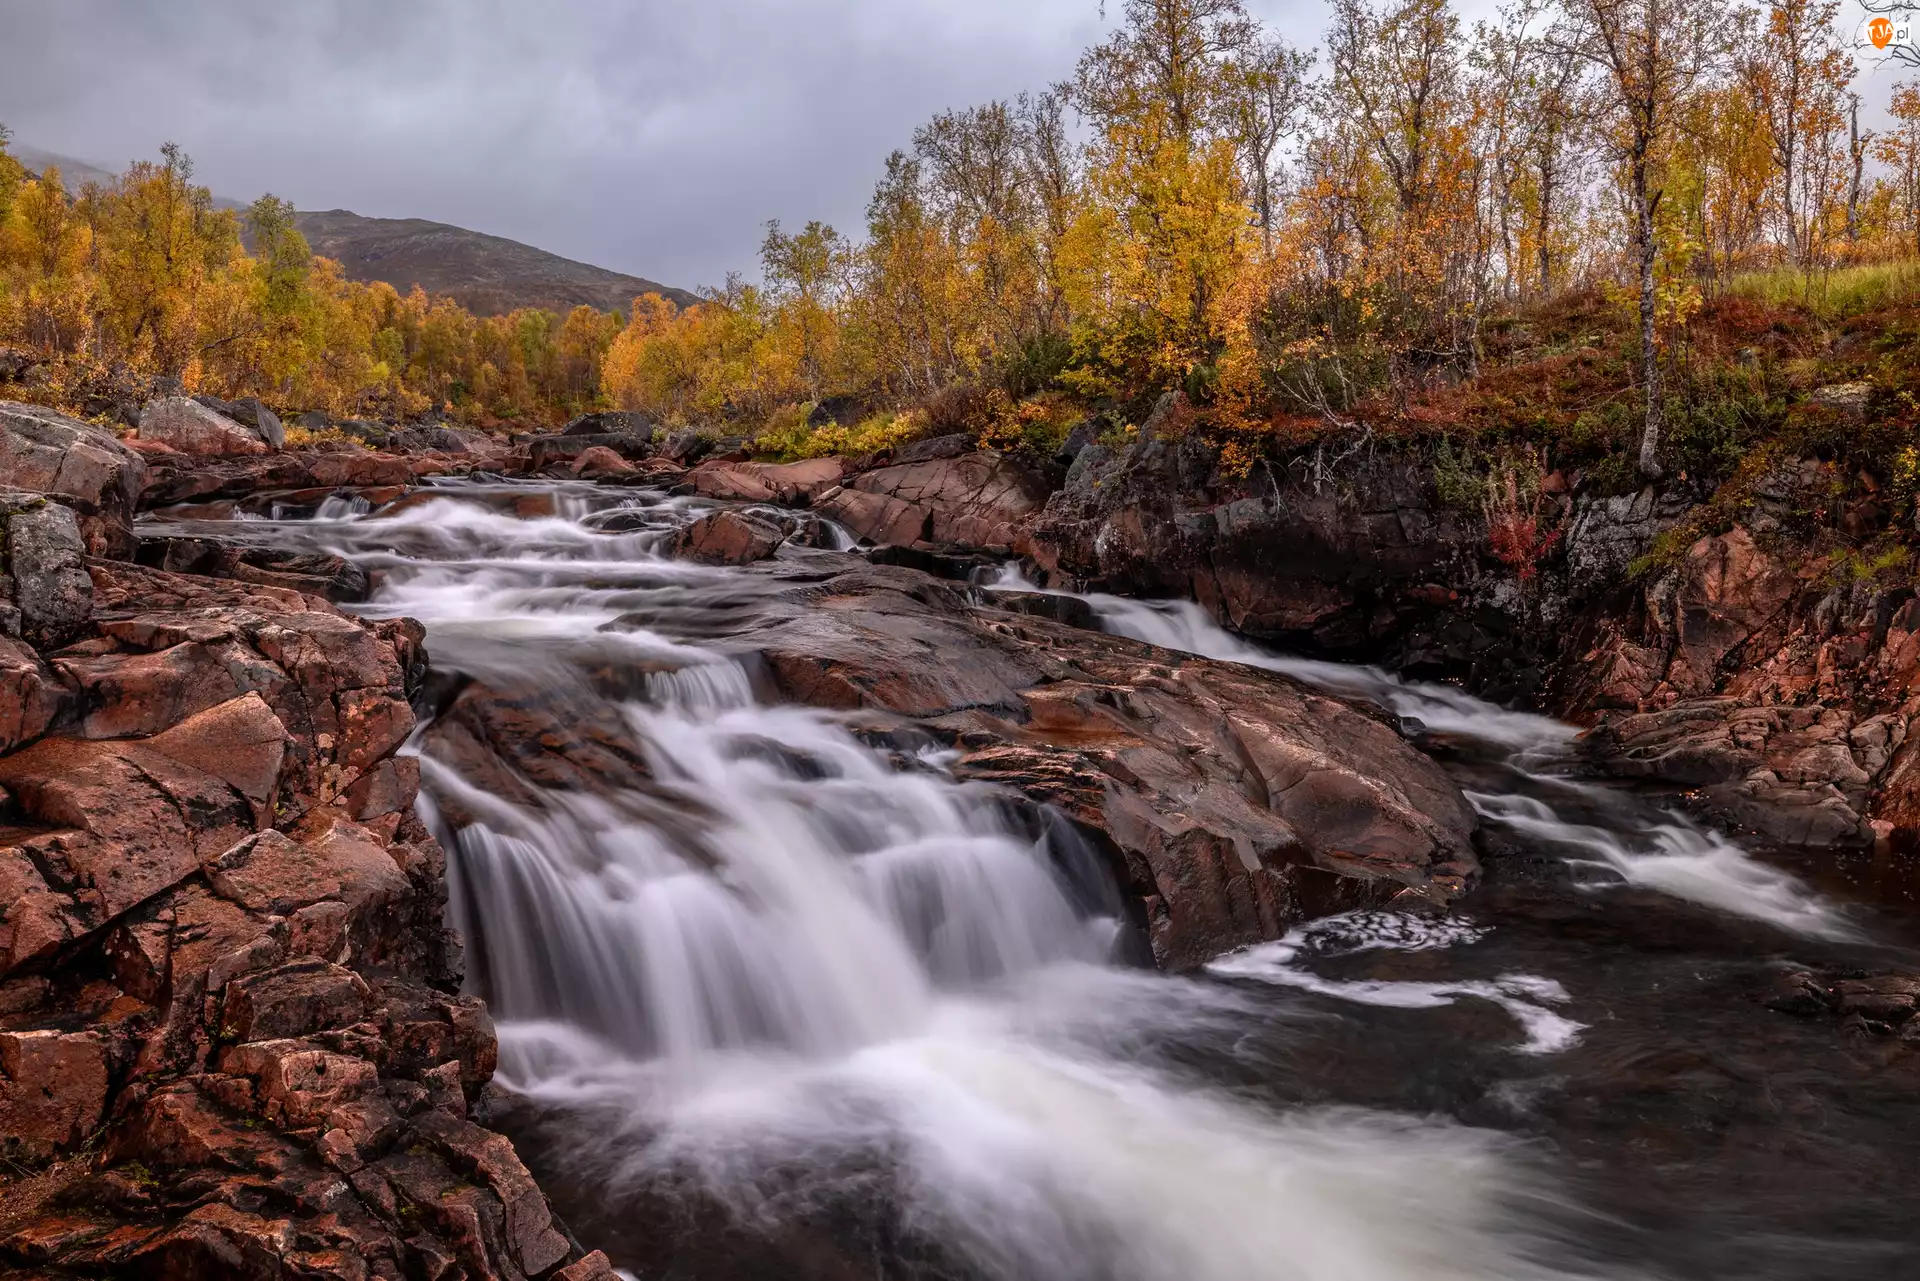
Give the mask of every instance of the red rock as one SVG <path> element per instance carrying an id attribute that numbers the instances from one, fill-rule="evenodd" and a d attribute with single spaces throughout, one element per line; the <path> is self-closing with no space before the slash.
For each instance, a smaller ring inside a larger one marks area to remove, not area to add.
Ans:
<path id="1" fill-rule="evenodd" d="M 113 1161 L 137 1161 L 154 1169 L 252 1170 L 278 1146 L 270 1135 L 240 1125 L 198 1087 L 213 1083 L 207 1078 L 164 1085 L 136 1105 L 124 1125 L 116 1125 L 107 1154 Z"/>
<path id="2" fill-rule="evenodd" d="M 867 568 L 809 586 L 806 611 L 743 636 L 763 657 L 782 694 L 813 705 L 873 709 L 912 718 L 966 750 L 954 770 L 1054 804 L 1110 840 L 1117 876 L 1147 914 L 1155 956 L 1167 968 L 1190 969 L 1231 948 L 1280 935 L 1306 916 L 1385 902 L 1406 893 L 1444 904 L 1462 894 L 1478 869 L 1469 838 L 1477 821 L 1445 774 L 1375 715 L 1255 668 L 1195 658 L 1033 617 L 968 606 L 965 597 L 912 570 Z"/>
<path id="3" fill-rule="evenodd" d="M 339 730 L 334 758 L 343 769 L 357 774 L 385 758 L 404 743 L 416 724 L 416 718 L 407 699 L 395 695 L 393 684 L 378 687 L 343 690 L 336 698 Z"/>
<path id="4" fill-rule="evenodd" d="M 268 823 L 286 750 L 288 732 L 258 693 L 250 692 L 191 717 L 145 741 L 146 748 L 219 779 L 257 805 L 256 821 Z"/>
<path id="5" fill-rule="evenodd" d="M 554 1230 L 547 1203 L 508 1139 L 457 1117 L 435 1111 L 416 1120 L 414 1130 L 480 1179 L 498 1195 L 506 1211 L 505 1236 L 518 1265 L 529 1274 L 544 1272 L 568 1256 L 570 1249 L 564 1237 Z"/>
<path id="6" fill-rule="evenodd" d="M 56 665 L 78 688 L 87 711 L 79 729 L 88 738 L 118 738 L 151 735 L 246 693 L 250 687 L 272 694 L 285 684 L 285 677 L 255 658 L 250 666 L 233 644 L 209 644 L 191 641 L 149 653 L 123 653 L 55 658 Z"/>
<path id="7" fill-rule="evenodd" d="M 926 540 L 930 522 L 930 513 L 926 508 L 894 497 L 853 488 L 841 488 L 825 492 L 814 506 L 820 515 L 844 525 L 859 539 L 880 545 L 909 546 Z"/>
<path id="8" fill-rule="evenodd" d="M 938 543 L 1001 551 L 1012 548 L 1026 521 L 1046 506 L 1049 490 L 1042 479 L 1013 460 L 982 451 L 953 458 L 903 464 L 870 471 L 847 481 L 847 489 L 888 497 L 927 511 L 929 519 L 926 539 Z"/>
<path id="9" fill-rule="evenodd" d="M 1799 584 L 1794 574 L 1759 549 L 1745 529 L 1737 527 L 1725 534 L 1702 538 L 1686 552 L 1673 605 L 1674 654 L 1666 675 L 1667 683 L 1683 696 L 1714 693 L 1720 662 L 1729 652 L 1784 610 Z"/>
<path id="10" fill-rule="evenodd" d="M 224 987 L 220 1036 L 237 1041 L 273 1040 L 302 1037 L 331 1028 L 349 1026 L 365 1019 L 372 993 L 363 979 L 351 970 L 320 960 L 304 959 L 234 979 Z"/>
<path id="11" fill-rule="evenodd" d="M 347 905 L 350 914 L 361 918 L 408 895 L 408 882 L 371 832 L 342 820 L 317 839 L 301 845 L 277 830 L 259 833 L 207 861 L 208 881 L 220 896 L 251 911 L 284 915 L 324 900 L 337 900 Z"/>
<path id="12" fill-rule="evenodd" d="M 198 457 L 267 454 L 269 447 L 256 431 L 230 419 L 186 396 L 168 396 L 150 402 L 141 410 L 139 440 L 158 443 L 182 454 Z"/>
<path id="13" fill-rule="evenodd" d="M 169 758 L 137 742 L 99 742 L 54 737 L 0 760 L 0 783 L 13 791 L 30 817 L 77 833 L 43 854 L 65 882 L 61 886 L 96 912 L 102 923 L 179 880 L 252 829 L 251 807 L 222 780 Z"/>
<path id="14" fill-rule="evenodd" d="M 763 480 L 742 470 L 739 464 L 706 463 L 691 469 L 681 482 L 703 497 L 724 501 L 755 503 L 770 503 L 776 501 L 776 493 L 772 486 Z"/>
<path id="15" fill-rule="evenodd" d="M 293 1243 L 293 1225 L 288 1219 L 269 1219 L 217 1202 L 195 1208 L 178 1225 L 146 1245 L 131 1261 L 132 1270 L 141 1275 L 159 1277 L 195 1277 L 274 1278 L 284 1275 L 282 1264 Z"/>
<path id="16" fill-rule="evenodd" d="M 553 1281 L 616 1281 L 618 1276 L 605 1253 L 599 1250 L 595 1250 L 575 1262 L 553 1273 Z"/>
<path id="17" fill-rule="evenodd" d="M 845 472 L 845 462 L 838 458 L 827 457 L 784 464 L 715 461 L 704 463 L 685 473 L 682 482 L 701 496 L 725 500 L 803 505 L 840 484 Z"/>
<path id="18" fill-rule="evenodd" d="M 89 550 L 95 555 L 131 556 L 134 545 L 132 523 L 136 505 L 149 477 L 145 461 L 107 430 L 35 405 L 0 401 L 0 478 L 7 486 L 53 495 L 78 513 Z"/>
<path id="19" fill-rule="evenodd" d="M 634 467 L 610 448 L 596 445 L 585 450 L 573 463 L 570 469 L 574 476 L 589 479 L 601 479 L 609 477 L 624 477 L 634 474 Z"/>
<path id="20" fill-rule="evenodd" d="M 336 1107 L 364 1097 L 379 1087 L 376 1067 L 365 1060 L 328 1051 L 302 1040 L 288 1039 L 241 1044 L 222 1053 L 221 1070 L 253 1080 L 262 1115 L 273 1125 L 297 1129 L 319 1123 Z"/>
<path id="21" fill-rule="evenodd" d="M 704 516 L 680 532 L 677 545 L 679 553 L 687 558 L 706 563 L 741 565 L 765 559 L 773 555 L 785 541 L 785 532 L 771 521 L 736 510 L 727 509 Z"/>
<path id="22" fill-rule="evenodd" d="M 109 1084 L 105 1042 L 98 1032 L 21 1031 L 0 1031 L 0 1151 L 15 1158 L 42 1159 L 73 1149 L 101 1123 Z"/>
<path id="23" fill-rule="evenodd" d="M 372 453 L 329 452 L 308 455 L 305 461 L 312 484 L 316 486 L 359 489 L 380 486 L 406 486 L 418 478 L 411 461 L 404 457 Z"/>
<path id="24" fill-rule="evenodd" d="M 68 837 L 35 833 L 21 834 L 0 827 L 0 977 L 52 954 L 88 929 L 91 914 L 83 912 L 70 896 L 45 883 L 33 853 Z"/>
<path id="25" fill-rule="evenodd" d="M 0 756 L 39 738 L 75 702 L 71 689 L 22 642 L 0 635 Z"/>
<path id="26" fill-rule="evenodd" d="M 341 795 L 340 802 L 350 817 L 359 822 L 366 823 L 384 816 L 410 811 L 418 795 L 420 770 L 418 757 L 388 757 L 366 771 Z"/>

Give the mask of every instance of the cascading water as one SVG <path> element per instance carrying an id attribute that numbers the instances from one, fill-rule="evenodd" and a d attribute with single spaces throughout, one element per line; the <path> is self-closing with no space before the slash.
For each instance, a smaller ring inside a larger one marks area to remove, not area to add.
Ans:
<path id="1" fill-rule="evenodd" d="M 249 521 L 234 536 L 341 552 L 378 577 L 369 612 L 421 618 L 436 672 L 470 677 L 615 745 L 595 786 L 552 786 L 496 775 L 423 733 L 424 810 L 448 840 L 454 904 L 474 975 L 500 1020 L 502 1079 L 525 1103 L 521 1140 L 577 1227 L 644 1276 L 1184 1281 L 1458 1281 L 1581 1275 L 1793 1279 L 1875 1275 L 1910 1244 L 1846 1220 L 1850 1206 L 1809 1197 L 1807 1167 L 1854 1170 L 1885 1116 L 1840 1084 L 1811 1111 L 1716 1114 L 1720 1142 L 1682 1162 L 1559 1101 L 1654 1089 L 1688 1090 L 1718 1055 L 1663 1068 L 1672 1041 L 1713 1027 L 1746 1073 L 1763 1056 L 1712 977 L 1754 967 L 1750 927 L 1776 939 L 1843 940 L 1851 927 L 1834 909 L 1720 838 L 1658 811 L 1635 832 L 1597 818 L 1621 797 L 1557 775 L 1568 728 L 1365 669 L 1275 657 L 1224 633 L 1194 607 L 1091 598 L 1108 630 L 1372 698 L 1437 734 L 1471 737 L 1505 755 L 1507 788 L 1474 779 L 1474 803 L 1490 823 L 1557 852 L 1568 883 L 1520 881 L 1473 914 L 1444 918 L 1379 911 L 1325 919 L 1179 980 L 1111 964 L 1117 922 L 1073 845 L 995 793 L 952 780 L 934 755 L 870 744 L 830 714 L 758 701 L 751 655 L 730 648 L 792 570 L 704 567 L 667 554 L 697 505 L 642 491 L 475 483 L 372 515 L 338 504 L 304 521 Z M 1502 1131 L 1541 1134 L 1609 1175 L 1579 1182 L 1606 1219 L 1570 1209 L 1543 1154 Z M 1835 1157 L 1768 1161 L 1804 1114 Z M 1597 965 L 1588 934 L 1664 930 L 1652 948 L 1619 944 Z M 1732 914 L 1666 922 L 1659 894 Z M 1795 1062 L 1827 1062 L 1825 1043 L 1807 1037 Z M 1669 1023 L 1645 993 L 1690 1003 Z M 1678 1230 L 1661 1226 L 1675 1204 L 1696 1215 Z M 1753 1175 L 1779 1164 L 1781 1191 Z"/>
<path id="2" fill-rule="evenodd" d="M 1188 601 L 1141 601 L 1100 594 L 1083 595 L 1107 630 L 1166 648 L 1275 671 L 1330 691 L 1366 698 L 1435 733 L 1472 739 L 1505 752 L 1509 766 L 1532 784 L 1584 797 L 1589 803 L 1620 805 L 1624 798 L 1610 791 L 1546 772 L 1564 763 L 1577 732 L 1573 727 L 1537 715 L 1500 708 L 1447 686 L 1405 681 L 1381 669 L 1274 654 L 1225 631 L 1199 605 Z M 1602 873 L 1594 885 L 1625 883 L 1648 887 L 1694 903 L 1763 921 L 1789 932 L 1824 938 L 1857 938 L 1860 932 L 1844 915 L 1791 876 L 1759 862 L 1724 837 L 1665 810 L 1646 822 L 1637 841 L 1618 830 L 1572 821 L 1540 797 L 1469 792 L 1467 797 L 1481 817 L 1549 845 L 1577 851 L 1578 861 Z M 989 584 L 989 590 L 1036 591 L 1035 586 L 1011 570 Z"/>
<path id="3" fill-rule="evenodd" d="M 619 717 L 644 753 L 645 776 L 601 793 L 542 791 L 535 806 L 495 796 L 425 748 L 427 796 L 439 816 L 457 814 L 454 902 L 501 1030 L 503 1081 L 578 1125 L 574 1164 L 617 1199 L 690 1184 L 744 1222 L 859 1198 L 848 1185 L 878 1181 L 900 1231 L 969 1275 L 1042 1278 L 1419 1278 L 1555 1276 L 1519 1215 L 1538 1198 L 1537 1175 L 1492 1135 L 1386 1116 L 1268 1112 L 1184 1079 L 1141 1049 L 1146 1038 L 1230 1020 L 1243 1001 L 1228 989 L 1143 975 L 1105 963 L 1115 932 L 1047 843 L 1020 829 L 1001 798 L 863 744 L 826 713 L 757 703 L 748 673 L 719 636 L 760 591 L 748 573 L 670 560 L 663 545 L 692 508 L 643 498 L 618 511 L 507 515 L 503 495 L 474 490 L 370 520 L 329 508 L 304 533 L 383 575 L 370 612 L 420 618 L 436 668 L 509 685 L 577 686 L 593 665 L 620 661 L 652 668 L 643 695 L 619 703 Z M 1395 1206 L 1390 1229 L 1360 1208 L 1367 1200 Z"/>

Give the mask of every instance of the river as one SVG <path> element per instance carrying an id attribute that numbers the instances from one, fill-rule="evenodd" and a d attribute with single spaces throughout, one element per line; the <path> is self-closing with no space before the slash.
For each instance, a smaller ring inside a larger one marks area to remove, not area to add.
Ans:
<path id="1" fill-rule="evenodd" d="M 435 671 L 533 691 L 565 719 L 614 721 L 645 758 L 633 785 L 503 795 L 419 735 L 429 813 L 450 853 L 452 912 L 468 941 L 470 978 L 500 1020 L 498 1113 L 575 1232 L 637 1277 L 1018 1278 L 1036 1281 L 1466 1281 L 1470 1278 L 1647 1277 L 1756 1281 L 1907 1276 L 1920 1236 L 1920 1072 L 1906 1043 L 1857 1038 L 1762 1007 L 1755 996 L 1786 966 L 1860 972 L 1913 965 L 1911 905 L 1883 868 L 1827 856 L 1809 868 L 1761 858 L 1646 796 L 1581 777 L 1569 727 L 1374 670 L 1275 656 L 1222 631 L 1193 605 L 1087 598 L 1105 629 L 1166 647 L 1258 666 L 1386 706 L 1450 769 L 1486 825 L 1485 882 L 1451 915 L 1373 911 L 1329 918 L 1175 978 L 1118 961 L 1111 898 L 1066 831 L 1035 841 L 990 791 L 952 779 L 935 749 L 904 766 L 829 712 L 763 703 L 736 638 L 773 581 L 765 569 L 698 565 L 671 556 L 674 533 L 708 505 L 642 489 L 458 481 L 382 515 L 352 501 L 223 524 L 164 514 L 146 532 L 214 535 L 345 555 L 376 574 L 367 614 L 421 619 Z M 1013 575 L 979 590 L 1024 589 Z"/>

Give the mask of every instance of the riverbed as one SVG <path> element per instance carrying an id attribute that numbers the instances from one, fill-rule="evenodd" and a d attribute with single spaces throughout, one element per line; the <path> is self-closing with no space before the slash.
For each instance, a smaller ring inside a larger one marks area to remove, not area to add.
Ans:
<path id="1" fill-rule="evenodd" d="M 364 614 L 420 618 L 435 673 L 531 688 L 560 720 L 612 726 L 641 756 L 632 781 L 603 763 L 591 788 L 518 780 L 513 795 L 420 732 L 427 807 L 450 856 L 452 910 L 467 940 L 469 980 L 499 1020 L 503 1061 L 493 1105 L 574 1232 L 637 1276 L 1379 1281 L 1599 1276 L 1786 1280 L 1904 1276 L 1920 1238 L 1920 1045 L 1782 1013 L 1762 1003 L 1783 972 L 1878 973 L 1917 965 L 1910 882 L 1885 856 L 1791 862 L 1690 822 L 1669 798 L 1584 778 L 1570 728 L 1377 671 L 1270 654 L 1223 632 L 1192 605 L 1086 598 L 1100 627 L 1144 642 L 1262 668 L 1383 707 L 1451 774 L 1481 818 L 1482 883 L 1450 912 L 1410 904 L 1325 917 L 1176 978 L 1141 967 L 1111 893 L 1066 831 L 1037 835 L 987 788 L 952 778 L 938 745 L 877 744 L 836 712 L 768 701 L 742 644 L 777 569 L 698 564 L 673 556 L 674 534 L 713 505 L 636 487 L 451 482 L 387 511 L 347 501 L 223 522 L 161 512 L 146 531 L 234 538 L 345 556 L 374 575 Z M 981 603 L 1032 587 L 1011 574 L 975 585 Z M 850 556 L 838 531 L 818 528 L 809 556 Z"/>

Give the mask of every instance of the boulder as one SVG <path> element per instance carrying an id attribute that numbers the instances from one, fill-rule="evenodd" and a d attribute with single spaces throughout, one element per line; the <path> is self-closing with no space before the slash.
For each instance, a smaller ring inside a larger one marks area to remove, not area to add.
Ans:
<path id="1" fill-rule="evenodd" d="M 823 516 L 845 526 L 858 540 L 882 546 L 911 546 L 925 542 L 928 535 L 930 516 L 925 508 L 893 497 L 858 489 L 836 488 L 822 494 L 815 508 Z"/>
<path id="2" fill-rule="evenodd" d="M 1044 479 L 1012 458 L 987 452 L 976 452 L 955 457 L 897 464 L 860 474 L 846 482 L 846 489 L 885 498 L 925 513 L 928 541 L 1005 554 L 1021 539 L 1026 524 L 1047 502 L 1049 487 Z M 823 513 L 850 525 L 846 517 L 828 509 L 823 495 Z M 839 505 L 852 512 L 857 501 Z M 898 522 L 890 521 L 879 527 L 883 531 Z"/>
<path id="3" fill-rule="evenodd" d="M 635 468 L 617 453 L 604 446 L 596 445 L 584 451 L 573 462 L 571 470 L 576 477 L 595 480 L 626 477 L 635 474 Z"/>
<path id="4" fill-rule="evenodd" d="M 167 396 L 149 402 L 142 410 L 138 434 L 139 440 L 160 445 L 179 453 L 195 457 L 219 457 L 269 453 L 269 444 L 258 430 L 243 425 L 185 396 Z"/>
<path id="5" fill-rule="evenodd" d="M 957 458 L 976 449 L 975 437 L 971 434 L 962 432 L 933 437 L 909 443 L 896 449 L 890 461 L 896 464 L 920 463 Z"/>
<path id="6" fill-rule="evenodd" d="M 0 755 L 16 750 L 44 734 L 57 719 L 70 714 L 74 699 L 70 686 L 27 645 L 18 640 L 0 633 Z"/>
<path id="7" fill-rule="evenodd" d="M 680 480 L 684 491 L 719 500 L 805 506 L 840 484 L 846 469 L 842 459 L 829 457 L 782 464 L 743 462 L 706 462 L 692 469 Z"/>
<path id="8" fill-rule="evenodd" d="M 655 452 L 657 456 L 685 466 L 691 466 L 713 450 L 713 442 L 692 429 L 668 433 Z"/>
<path id="9" fill-rule="evenodd" d="M 1835 412 L 1857 421 L 1864 418 L 1872 397 L 1873 385 L 1869 382 L 1851 382 L 1822 386 L 1809 394 L 1808 399 L 1810 403 Z"/>
<path id="10" fill-rule="evenodd" d="M 285 429 L 279 417 L 269 408 L 256 398 L 244 398 L 230 404 L 227 413 L 234 420 L 251 429 L 272 449 L 277 451 L 285 447 Z"/>
<path id="11" fill-rule="evenodd" d="M 743 512 L 729 509 L 702 517 L 681 531 L 677 546 L 678 553 L 690 559 L 715 564 L 745 564 L 771 557 L 785 541 L 786 532 L 770 520 Z"/>
<path id="12" fill-rule="evenodd" d="M 0 484 L 18 490 L 46 494 L 75 511 L 89 552 L 95 555 L 130 556 L 133 547 L 132 520 L 147 479 L 147 466 L 140 456 L 106 430 L 38 406 L 0 401 Z"/>
<path id="13" fill-rule="evenodd" d="M 93 586 L 85 566 L 87 548 L 76 513 L 41 495 L 0 489 L 0 612 L 0 630 L 21 636 L 43 649 L 63 644 L 82 635 L 90 623 L 93 601 Z"/>
<path id="14" fill-rule="evenodd" d="M 534 438 L 528 445 L 528 468 L 536 472 L 557 465 L 570 463 L 596 449 L 613 453 L 627 461 L 637 461 L 649 457 L 649 448 L 646 439 L 629 436 L 602 434 L 601 435 L 547 436 Z"/>
<path id="15" fill-rule="evenodd" d="M 106 1040 L 96 1031 L 60 1031 L 49 1028 L 0 1032 L 0 1154 L 13 1160 L 41 1161 L 68 1151 L 86 1139 L 102 1122 L 108 1095 L 109 1069 Z"/>
<path id="16" fill-rule="evenodd" d="M 646 414 L 634 412 L 607 411 L 583 414 L 570 421 L 561 431 L 561 435 L 569 437 L 611 435 L 630 437 L 643 442 L 651 440 L 654 432 L 653 422 Z"/>

